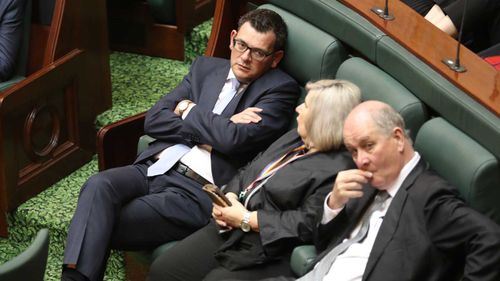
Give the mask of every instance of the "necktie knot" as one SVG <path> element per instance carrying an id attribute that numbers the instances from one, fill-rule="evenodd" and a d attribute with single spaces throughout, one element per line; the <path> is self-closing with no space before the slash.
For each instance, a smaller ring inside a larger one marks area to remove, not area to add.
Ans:
<path id="1" fill-rule="evenodd" d="M 375 204 L 379 206 L 383 206 L 385 202 L 390 196 L 390 195 L 387 191 L 383 190 L 379 191 L 375 198 L 374 203 Z M 381 207 L 377 208 L 380 209 L 380 208 Z"/>
<path id="2" fill-rule="evenodd" d="M 237 91 L 240 85 L 240 82 L 235 78 L 231 78 L 232 88 L 233 90 Z"/>

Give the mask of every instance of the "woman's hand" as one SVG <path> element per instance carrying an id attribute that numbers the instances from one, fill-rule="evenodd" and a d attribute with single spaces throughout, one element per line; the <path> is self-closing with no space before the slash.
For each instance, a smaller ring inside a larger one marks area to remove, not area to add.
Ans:
<path id="1" fill-rule="evenodd" d="M 226 207 L 222 207 L 214 204 L 213 208 L 212 215 L 218 225 L 223 228 L 227 228 L 231 229 L 235 228 L 239 228 L 244 215 L 248 210 L 237 200 L 237 196 L 233 193 L 225 194 L 231 202 L 233 206 Z M 257 212 L 252 212 L 250 220 L 250 225 L 252 226 L 252 230 L 258 230 L 257 216 Z"/>

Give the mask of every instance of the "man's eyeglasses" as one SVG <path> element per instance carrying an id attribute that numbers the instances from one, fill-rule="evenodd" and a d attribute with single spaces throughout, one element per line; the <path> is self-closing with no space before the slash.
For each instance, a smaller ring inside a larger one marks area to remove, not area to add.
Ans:
<path id="1" fill-rule="evenodd" d="M 274 52 L 269 53 L 263 50 L 256 48 L 250 48 L 243 40 L 239 39 L 234 39 L 233 42 L 233 46 L 236 51 L 243 53 L 247 50 L 250 50 L 251 57 L 256 60 L 258 61 L 262 61 L 267 57 L 273 54 Z"/>

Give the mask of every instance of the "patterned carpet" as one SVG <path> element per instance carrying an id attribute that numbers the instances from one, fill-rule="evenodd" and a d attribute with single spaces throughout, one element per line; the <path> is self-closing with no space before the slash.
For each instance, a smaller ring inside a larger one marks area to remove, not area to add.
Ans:
<path id="1" fill-rule="evenodd" d="M 110 57 L 113 104 L 113 108 L 99 116 L 96 121 L 96 128 L 148 109 L 163 95 L 177 85 L 188 71 L 189 66 L 193 59 L 204 52 L 211 28 L 211 20 L 197 27 L 193 31 L 186 39 L 186 60 L 182 62 L 133 54 L 113 52 Z M 46 281 L 59 281 L 65 240 L 69 223 L 75 208 L 80 187 L 89 176 L 97 172 L 97 161 L 95 156 L 93 160 L 46 190 L 23 204 L 8 217 L 10 234 L 9 239 L 0 239 L 0 264 L 17 255 L 25 249 L 35 237 L 38 230 L 42 228 L 49 228 L 50 235 L 49 258 L 45 277 Z M 119 252 L 114 252 L 110 258 L 104 281 L 125 281 L 125 276 L 123 265 L 123 258 Z"/>

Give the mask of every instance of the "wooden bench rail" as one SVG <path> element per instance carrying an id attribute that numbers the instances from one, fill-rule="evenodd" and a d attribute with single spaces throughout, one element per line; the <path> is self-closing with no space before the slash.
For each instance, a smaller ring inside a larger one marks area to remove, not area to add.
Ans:
<path id="1" fill-rule="evenodd" d="M 144 133 L 144 123 L 145 113 L 140 113 L 135 115 L 113 123 L 105 126 L 98 131 L 97 136 L 97 143 L 98 163 L 100 171 L 115 167 L 116 167 L 132 164 L 136 157 L 138 140 Z"/>
<path id="2" fill-rule="evenodd" d="M 385 21 L 370 10 L 373 6 L 384 7 L 385 0 L 341 0 L 345 5 L 356 11 L 388 35 L 442 75 L 451 82 L 498 116 L 500 116 L 500 73 L 473 52 L 462 45 L 460 56 L 460 61 L 468 70 L 463 73 L 455 73 L 440 61 L 445 58 L 454 58 L 456 54 L 457 41 L 437 28 L 400 1 L 390 1 L 390 11 L 396 18 L 391 21 Z"/>

